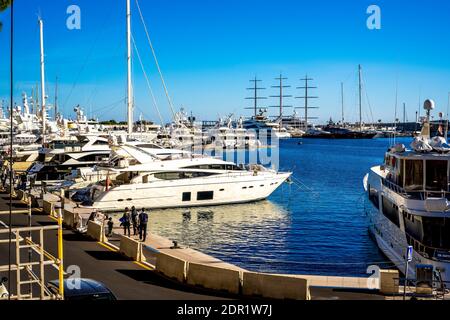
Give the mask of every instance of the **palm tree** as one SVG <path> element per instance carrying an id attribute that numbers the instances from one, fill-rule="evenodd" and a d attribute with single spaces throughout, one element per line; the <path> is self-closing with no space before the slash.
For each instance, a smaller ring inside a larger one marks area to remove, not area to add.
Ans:
<path id="1" fill-rule="evenodd" d="M 1 12 L 7 9 L 11 4 L 13 0 L 0 0 L 0 12 Z M 0 22 L 0 33 L 2 29 L 2 27 L 3 25 L 1 21 Z"/>

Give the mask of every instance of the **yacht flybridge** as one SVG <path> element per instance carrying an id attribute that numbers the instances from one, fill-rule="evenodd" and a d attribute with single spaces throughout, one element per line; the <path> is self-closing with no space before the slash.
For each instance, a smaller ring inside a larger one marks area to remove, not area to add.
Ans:
<path id="1" fill-rule="evenodd" d="M 116 151 L 112 153 L 108 166 L 98 167 L 99 171 L 108 170 L 107 178 L 91 187 L 92 207 L 102 211 L 117 211 L 133 206 L 151 209 L 162 208 L 205 206 L 252 202 L 265 199 L 269 196 L 290 177 L 291 173 L 280 173 L 265 168 L 259 165 L 238 166 L 234 163 L 200 155 L 181 153 L 178 157 L 162 160 L 155 156 L 150 152 L 130 145 L 115 146 Z"/>
<path id="2" fill-rule="evenodd" d="M 450 165 L 450 147 L 443 136 L 430 138 L 430 112 L 434 107 L 434 101 L 427 100 L 424 106 L 427 111 L 427 119 L 424 123 L 420 136 L 415 137 L 410 150 L 403 145 L 397 145 L 389 149 L 385 156 L 384 164 L 371 168 L 370 173 L 364 178 L 364 187 L 374 208 L 369 215 L 369 227 L 379 247 L 394 264 L 404 273 L 406 264 L 405 259 L 408 246 L 413 246 L 413 255 L 408 274 L 408 278 L 415 279 L 416 266 L 429 265 L 434 268 L 435 280 L 440 281 L 450 281 L 450 183 L 449 179 Z"/>

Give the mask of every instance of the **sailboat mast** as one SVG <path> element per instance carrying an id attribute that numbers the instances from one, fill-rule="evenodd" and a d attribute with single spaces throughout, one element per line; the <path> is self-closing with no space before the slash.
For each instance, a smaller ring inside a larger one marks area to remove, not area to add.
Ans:
<path id="1" fill-rule="evenodd" d="M 258 114 L 258 101 L 261 100 L 266 99 L 266 97 L 262 97 L 258 95 L 258 90 L 265 90 L 265 88 L 260 87 L 259 88 L 258 83 L 262 82 L 262 80 L 258 80 L 256 76 L 255 76 L 254 80 L 250 80 L 251 83 L 253 83 L 253 87 L 247 88 L 247 90 L 252 91 L 253 91 L 253 93 L 252 97 L 247 97 L 246 100 L 253 100 L 253 106 L 245 109 L 250 109 L 254 111 L 254 117 L 256 118 Z"/>
<path id="2" fill-rule="evenodd" d="M 345 122 L 344 113 L 344 84 L 345 83 L 341 82 L 341 105 L 342 109 L 341 111 L 342 113 L 341 112 L 342 119 L 341 117 L 342 125 L 343 127 Z"/>
<path id="3" fill-rule="evenodd" d="M 43 141 L 45 144 L 46 122 L 46 104 L 45 83 L 45 75 L 44 42 L 43 24 L 43 20 L 39 19 L 40 33 L 40 54 L 41 76 L 41 95 L 42 103 L 41 101 L 42 115 L 42 127 Z"/>
<path id="4" fill-rule="evenodd" d="M 287 108 L 292 108 L 292 106 L 285 105 L 284 102 L 284 98 L 288 98 L 293 96 L 289 95 L 285 95 L 284 93 L 284 89 L 286 88 L 290 88 L 290 86 L 285 84 L 284 80 L 288 80 L 288 78 L 284 77 L 283 76 L 281 72 L 279 78 L 274 78 L 279 81 L 279 85 L 273 86 L 271 87 L 279 89 L 279 95 L 275 95 L 270 97 L 273 98 L 278 98 L 279 100 L 279 105 L 277 106 L 271 106 L 271 108 L 278 108 L 279 110 L 279 122 L 280 128 L 283 127 L 283 123 L 284 109 Z"/>
<path id="5" fill-rule="evenodd" d="M 362 87 L 361 72 L 362 70 L 361 65 L 358 65 L 358 69 L 359 85 L 359 126 L 361 132 L 362 130 Z"/>
<path id="6" fill-rule="evenodd" d="M 298 107 L 295 109 L 304 109 L 305 114 L 304 115 L 304 125 L 305 133 L 308 129 L 308 120 L 314 118 L 309 117 L 308 112 L 309 109 L 317 109 L 317 107 L 313 107 L 309 106 L 308 101 L 309 103 L 309 99 L 316 99 L 319 97 L 315 96 L 309 96 L 309 89 L 317 89 L 317 87 L 313 86 L 309 86 L 309 81 L 313 81 L 315 79 L 310 78 L 309 79 L 307 74 L 304 79 L 300 79 L 300 80 L 305 82 L 305 86 L 303 87 L 297 87 L 297 89 L 304 89 L 306 94 L 302 97 L 296 97 L 296 99 L 304 99 L 305 105 L 304 103 L 304 107 Z"/>
<path id="7" fill-rule="evenodd" d="M 132 86 L 131 63 L 131 5 L 130 0 L 126 0 L 127 4 L 127 30 L 126 34 L 127 42 L 127 101 L 128 123 L 128 134 L 132 134 L 133 130 L 133 101 Z"/>
<path id="8" fill-rule="evenodd" d="M 255 83 L 254 90 L 254 115 L 256 119 L 257 113 L 257 109 L 258 93 L 258 89 L 257 85 L 258 81 L 256 76 L 255 75 L 254 85 Z"/>
<path id="9" fill-rule="evenodd" d="M 55 122 L 57 120 L 58 108 L 58 77 L 56 77 L 55 88 L 55 93 L 54 110 L 54 118 Z"/>

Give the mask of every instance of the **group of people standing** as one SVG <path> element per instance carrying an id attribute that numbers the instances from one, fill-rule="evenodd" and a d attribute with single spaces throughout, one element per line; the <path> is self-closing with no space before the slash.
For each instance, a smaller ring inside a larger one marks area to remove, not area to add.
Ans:
<path id="1" fill-rule="evenodd" d="M 130 212 L 129 208 L 126 208 L 124 213 L 121 219 L 121 224 L 124 229 L 124 234 L 126 237 L 127 233 L 130 238 L 131 234 L 131 225 L 133 228 L 133 233 L 135 237 L 139 234 L 139 240 L 145 242 L 147 235 L 147 229 L 149 216 L 145 210 L 146 209 L 142 209 L 139 213 L 133 205 Z"/>

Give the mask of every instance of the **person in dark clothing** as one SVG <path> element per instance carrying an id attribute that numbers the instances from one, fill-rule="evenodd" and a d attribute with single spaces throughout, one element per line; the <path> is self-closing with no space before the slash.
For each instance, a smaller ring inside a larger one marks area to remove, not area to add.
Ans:
<path id="1" fill-rule="evenodd" d="M 131 210 L 131 217 L 133 228 L 133 232 L 134 236 L 137 236 L 139 231 L 139 224 L 138 217 L 139 215 L 135 207 L 133 206 Z"/>
<path id="2" fill-rule="evenodd" d="M 131 215 L 129 211 L 129 208 L 126 208 L 123 216 L 121 220 L 123 228 L 124 228 L 124 235 L 126 236 L 128 230 L 128 234 L 129 238 L 131 236 L 131 232 L 130 228 L 131 224 Z"/>
<path id="3" fill-rule="evenodd" d="M 110 237 L 112 236 L 113 231 L 114 223 L 112 219 L 113 218 L 109 218 L 107 223 L 108 227 L 108 232 L 107 236 Z"/>
<path id="4" fill-rule="evenodd" d="M 145 211 L 145 209 L 142 209 L 142 211 L 139 216 L 139 235 L 140 241 L 145 242 L 146 240 L 147 235 L 147 231 L 148 219 L 149 219 L 148 215 Z"/>

